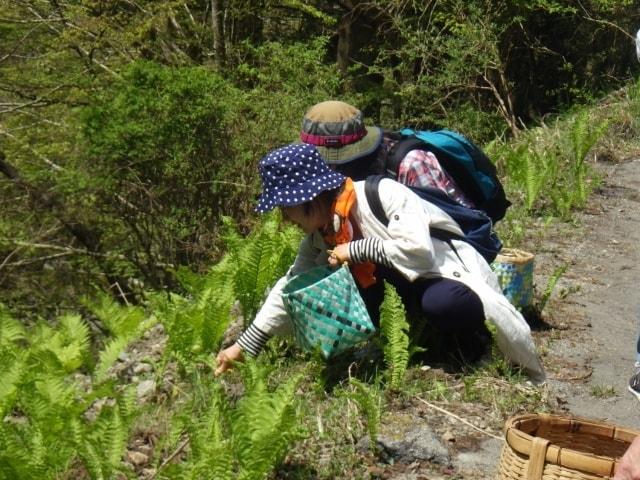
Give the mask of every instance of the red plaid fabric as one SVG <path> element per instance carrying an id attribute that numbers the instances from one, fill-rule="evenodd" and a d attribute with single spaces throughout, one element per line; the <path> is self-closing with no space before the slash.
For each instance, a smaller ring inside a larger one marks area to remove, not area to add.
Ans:
<path id="1" fill-rule="evenodd" d="M 467 198 L 455 182 L 441 167 L 436 157 L 432 152 L 420 150 L 411 150 L 404 158 L 399 166 L 398 175 L 398 181 L 409 186 L 432 187 L 445 191 L 448 195 L 459 203 L 467 207 L 474 208 L 474 204 Z"/>

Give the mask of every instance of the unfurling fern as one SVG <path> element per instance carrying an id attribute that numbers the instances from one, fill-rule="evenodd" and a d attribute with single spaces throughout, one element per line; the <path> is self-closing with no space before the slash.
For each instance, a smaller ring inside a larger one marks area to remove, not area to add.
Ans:
<path id="1" fill-rule="evenodd" d="M 410 355 L 409 348 L 409 339 L 408 334 L 409 328 L 403 303 L 393 286 L 385 281 L 385 297 L 380 309 L 380 323 L 385 363 L 387 367 L 386 375 L 389 383 L 389 388 L 393 390 L 398 390 L 402 384 L 407 367 Z"/>

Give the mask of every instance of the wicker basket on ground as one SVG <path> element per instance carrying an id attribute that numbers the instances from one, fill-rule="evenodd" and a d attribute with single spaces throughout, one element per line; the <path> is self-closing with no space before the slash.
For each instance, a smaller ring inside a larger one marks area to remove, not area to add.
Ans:
<path id="1" fill-rule="evenodd" d="M 505 444 L 502 451 L 497 479 L 502 480 L 599 480 L 613 477 L 617 462 L 633 440 L 640 432 L 591 419 L 543 414 L 525 414 L 510 418 L 505 425 Z"/>

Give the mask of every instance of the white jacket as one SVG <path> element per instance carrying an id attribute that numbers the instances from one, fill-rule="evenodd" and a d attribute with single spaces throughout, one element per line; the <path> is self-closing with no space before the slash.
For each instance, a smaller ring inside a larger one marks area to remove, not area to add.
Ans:
<path id="1" fill-rule="evenodd" d="M 380 200 L 389 222 L 388 227 L 378 221 L 366 201 L 363 182 L 354 182 L 357 200 L 351 210 L 351 217 L 358 225 L 364 238 L 379 238 L 387 262 L 411 282 L 418 278 L 442 277 L 459 281 L 471 288 L 481 299 L 487 319 L 495 325 L 497 332 L 497 344 L 508 360 L 523 367 L 533 382 L 542 383 L 545 379 L 544 369 L 538 357 L 529 326 L 522 316 L 501 292 L 496 276 L 482 256 L 470 245 L 460 240 L 452 240 L 460 259 L 446 242 L 431 238 L 429 231 L 430 225 L 456 233 L 461 233 L 457 224 L 442 210 L 420 198 L 403 185 L 384 178 L 379 185 Z M 290 277 L 318 265 L 326 265 L 328 261 L 327 246 L 319 232 L 306 236 L 301 244 L 295 261 L 287 274 L 276 283 L 245 335 L 255 326 L 268 337 L 277 334 L 288 334 L 291 330 L 291 322 L 284 308 L 281 296 L 282 289 Z"/>

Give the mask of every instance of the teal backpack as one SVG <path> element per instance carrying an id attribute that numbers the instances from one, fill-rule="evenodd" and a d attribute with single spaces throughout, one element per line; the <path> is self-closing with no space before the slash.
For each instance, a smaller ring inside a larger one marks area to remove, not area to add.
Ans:
<path id="1" fill-rule="evenodd" d="M 462 135 L 450 130 L 417 131 L 406 128 L 395 135 L 399 140 L 389 152 L 386 167 L 386 173 L 390 178 L 397 179 L 399 165 L 410 150 L 428 150 L 434 154 L 445 171 L 449 174 L 464 193 L 474 204 L 476 209 L 484 211 L 494 224 L 505 216 L 507 208 L 512 204 L 507 200 L 503 187 L 498 178 L 495 166 L 482 150 Z"/>

